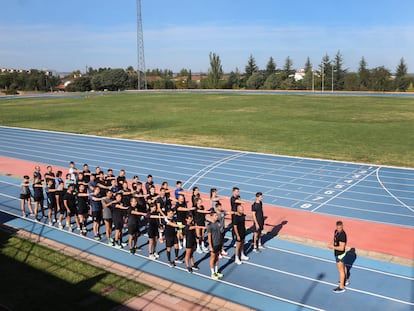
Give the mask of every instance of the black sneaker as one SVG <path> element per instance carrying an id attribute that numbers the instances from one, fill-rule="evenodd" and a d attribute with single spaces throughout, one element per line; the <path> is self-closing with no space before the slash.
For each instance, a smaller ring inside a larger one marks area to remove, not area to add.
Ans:
<path id="1" fill-rule="evenodd" d="M 135 254 L 135 248 L 131 248 L 130 251 L 131 254 Z"/>
<path id="2" fill-rule="evenodd" d="M 341 293 L 345 292 L 345 288 L 342 288 L 342 289 L 339 287 L 336 288 L 332 290 L 334 291 L 332 292 L 337 293 Z"/>
<path id="3" fill-rule="evenodd" d="M 174 262 L 175 261 L 170 261 L 169 264 L 170 268 L 171 266 L 172 268 L 176 266 Z"/>
<path id="4" fill-rule="evenodd" d="M 193 270 L 198 271 L 199 269 L 198 265 L 194 265 L 192 268 Z"/>
<path id="5" fill-rule="evenodd" d="M 192 267 L 187 267 L 187 271 L 188 273 L 192 273 L 193 271 Z"/>

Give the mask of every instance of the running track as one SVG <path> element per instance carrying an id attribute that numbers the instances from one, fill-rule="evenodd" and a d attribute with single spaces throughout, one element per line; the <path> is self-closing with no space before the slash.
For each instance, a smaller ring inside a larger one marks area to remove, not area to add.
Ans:
<path id="1" fill-rule="evenodd" d="M 195 184 L 205 193 L 211 186 L 219 187 L 222 196 L 228 196 L 233 185 L 240 186 L 243 199 L 251 200 L 256 191 L 264 191 L 267 204 L 275 204 L 298 210 L 307 210 L 309 215 L 318 214 L 330 214 L 403 226 L 412 232 L 413 222 L 412 204 L 413 171 L 409 170 L 335 162 L 263 155 L 222 150 L 166 145 L 0 127 L 0 134 L 3 144 L 1 156 L 66 167 L 69 161 L 73 160 L 80 165 L 86 162 L 92 167 L 99 164 L 102 168 L 126 169 L 130 176 L 136 173 L 142 177 L 149 173 L 153 174 L 158 182 L 165 180 L 174 185 L 177 179 L 182 179 L 189 190 Z M 221 262 L 225 276 L 223 281 L 217 282 L 208 279 L 208 261 L 197 255 L 195 259 L 200 260 L 201 271 L 195 275 L 184 274 L 181 267 L 171 269 L 161 262 L 152 262 L 146 259 L 145 255 L 131 256 L 125 251 L 117 250 L 100 243 L 27 219 L 20 219 L 17 198 L 19 180 L 7 177 L 0 177 L 0 206 L 5 213 L 1 213 L 1 221 L 10 225 L 43 235 L 65 243 L 122 263 L 184 284 L 261 310 L 302 310 L 325 309 L 346 310 L 350 308 L 370 310 L 413 310 L 414 305 L 412 291 L 413 282 L 412 267 L 390 264 L 360 257 L 352 258 L 352 283 L 345 294 L 335 295 L 329 291 L 336 285 L 337 275 L 330 251 L 274 239 L 267 241 L 268 249 L 260 254 L 250 253 L 251 261 L 241 266 L 235 266 L 230 257 Z M 366 209 L 360 207 L 367 205 L 372 208 Z M 358 198 L 358 192 L 364 199 Z M 161 251 L 161 260 L 165 256 Z M 366 195 L 371 195 L 367 201 Z"/>

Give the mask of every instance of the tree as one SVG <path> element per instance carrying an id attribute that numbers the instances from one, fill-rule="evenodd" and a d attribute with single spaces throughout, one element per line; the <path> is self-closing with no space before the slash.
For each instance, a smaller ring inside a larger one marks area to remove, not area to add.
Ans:
<path id="1" fill-rule="evenodd" d="M 89 77 L 81 77 L 77 78 L 73 81 L 66 87 L 66 91 L 71 92 L 84 92 L 89 91 L 92 89 L 91 86 L 91 78 Z"/>
<path id="2" fill-rule="evenodd" d="M 221 63 L 220 57 L 214 53 L 210 52 L 209 56 L 210 60 L 210 68 L 208 73 L 208 77 L 209 87 L 212 88 L 219 88 L 220 80 L 221 79 L 223 75 L 223 71 Z"/>
<path id="3" fill-rule="evenodd" d="M 264 74 L 260 72 L 254 72 L 249 78 L 246 83 L 247 88 L 252 89 L 259 89 L 264 84 L 265 78 Z"/>
<path id="4" fill-rule="evenodd" d="M 358 73 L 347 73 L 344 80 L 344 89 L 347 91 L 356 91 L 360 90 L 360 78 Z"/>
<path id="5" fill-rule="evenodd" d="M 332 87 L 332 68 L 331 61 L 328 55 L 326 54 L 322 59 L 322 61 L 320 65 L 322 84 L 322 89 L 324 90 L 331 89 Z"/>
<path id="6" fill-rule="evenodd" d="M 406 64 L 404 58 L 401 58 L 396 70 L 396 75 L 394 83 L 394 88 L 396 91 L 405 92 L 408 88 L 410 85 L 410 80 L 407 74 L 408 69 Z"/>
<path id="7" fill-rule="evenodd" d="M 245 79 L 248 80 L 252 74 L 258 71 L 259 70 L 255 60 L 253 56 L 251 54 L 248 60 L 248 62 L 245 68 Z"/>
<path id="8" fill-rule="evenodd" d="M 390 71 L 383 66 L 381 66 L 375 68 L 371 70 L 371 75 L 370 73 L 372 89 L 375 91 L 380 91 L 384 92 L 386 91 L 390 91 L 391 87 L 391 85 L 390 81 L 391 75 Z"/>
<path id="9" fill-rule="evenodd" d="M 128 76 L 126 72 L 122 69 L 100 69 L 99 72 L 92 77 L 91 82 L 93 89 L 98 90 L 106 90 L 113 91 L 124 90 L 128 84 Z"/>
<path id="10" fill-rule="evenodd" d="M 306 90 L 311 90 L 313 87 L 313 83 L 314 81 L 312 64 L 309 57 L 308 56 L 304 67 L 305 73 L 305 75 L 303 81 L 303 85 Z"/>
<path id="11" fill-rule="evenodd" d="M 283 68 L 283 72 L 282 76 L 283 80 L 288 79 L 290 75 L 294 74 L 293 66 L 293 62 L 290 57 L 291 56 L 288 56 L 285 61 Z"/>
<path id="12" fill-rule="evenodd" d="M 228 89 L 236 89 L 240 88 L 240 74 L 238 71 L 238 69 L 235 70 L 237 71 L 231 71 L 226 82 L 225 88 Z"/>
<path id="13" fill-rule="evenodd" d="M 274 61 L 273 57 L 270 57 L 268 62 L 266 66 L 265 77 L 266 78 L 275 73 L 276 69 L 276 63 Z"/>
<path id="14" fill-rule="evenodd" d="M 358 75 L 359 73 L 360 89 L 361 91 L 368 90 L 370 86 L 370 72 L 367 68 L 367 63 L 364 57 L 362 57 L 359 64 Z"/>
<path id="15" fill-rule="evenodd" d="M 339 90 L 343 90 L 344 88 L 345 78 L 347 70 L 343 68 L 343 58 L 340 52 L 339 50 L 335 56 L 333 71 L 333 77 L 334 89 Z"/>
<path id="16" fill-rule="evenodd" d="M 276 89 L 280 86 L 281 82 L 280 75 L 275 73 L 274 73 L 270 75 L 269 75 L 265 81 L 263 87 L 263 88 L 267 89 L 271 89 L 272 90 Z"/>

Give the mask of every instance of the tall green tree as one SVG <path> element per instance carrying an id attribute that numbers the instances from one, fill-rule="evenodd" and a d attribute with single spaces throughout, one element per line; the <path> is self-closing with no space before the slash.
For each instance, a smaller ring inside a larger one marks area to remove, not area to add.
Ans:
<path id="1" fill-rule="evenodd" d="M 275 73 L 276 69 L 276 64 L 273 58 L 274 57 L 270 57 L 268 62 L 266 66 L 265 77 L 266 78 Z"/>
<path id="2" fill-rule="evenodd" d="M 303 81 L 303 85 L 306 90 L 311 90 L 313 86 L 312 84 L 314 81 L 313 73 L 313 69 L 312 64 L 309 57 L 308 56 L 304 67 L 305 75 Z"/>
<path id="3" fill-rule="evenodd" d="M 368 90 L 370 86 L 370 72 L 368 68 L 367 67 L 367 63 L 364 57 L 362 57 L 359 63 L 358 74 L 359 75 L 360 89 L 362 91 Z"/>
<path id="4" fill-rule="evenodd" d="M 208 73 L 208 77 L 209 87 L 212 88 L 219 88 L 220 83 L 220 79 L 221 79 L 223 75 L 223 71 L 221 61 L 219 56 L 214 53 L 210 52 L 209 56 L 210 62 L 210 68 Z"/>
<path id="5" fill-rule="evenodd" d="M 282 79 L 288 79 L 290 75 L 294 74 L 293 63 L 289 55 L 285 60 L 284 67 L 283 65 Z"/>
<path id="6" fill-rule="evenodd" d="M 324 91 L 333 89 L 332 88 L 332 67 L 333 69 L 329 55 L 326 54 L 322 59 L 322 61 L 320 65 L 321 77 L 321 87 Z"/>
<path id="7" fill-rule="evenodd" d="M 407 74 L 408 69 L 406 64 L 404 58 L 401 58 L 399 63 L 396 69 L 396 74 L 394 82 L 394 88 L 396 91 L 405 92 L 408 88 L 410 84 L 410 80 Z"/>
<path id="8" fill-rule="evenodd" d="M 347 70 L 343 68 L 343 57 L 339 50 L 335 56 L 333 67 L 333 81 L 334 85 L 333 85 L 335 90 L 343 90 L 344 88 L 345 78 L 347 71 Z"/>
<path id="9" fill-rule="evenodd" d="M 245 68 L 245 79 L 248 80 L 252 74 L 258 71 L 259 69 L 254 58 L 252 54 L 249 57 L 248 62 Z"/>
<path id="10" fill-rule="evenodd" d="M 392 88 L 391 79 L 391 75 L 390 71 L 383 66 L 379 66 L 371 70 L 370 78 L 371 76 L 371 82 L 372 90 L 377 91 L 385 92 L 386 91 L 390 91 Z"/>

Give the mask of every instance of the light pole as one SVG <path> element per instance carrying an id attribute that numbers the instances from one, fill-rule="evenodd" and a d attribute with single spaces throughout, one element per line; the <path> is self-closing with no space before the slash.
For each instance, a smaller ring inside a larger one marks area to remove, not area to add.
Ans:
<path id="1" fill-rule="evenodd" d="M 322 84 L 321 87 L 321 91 L 323 94 L 324 90 L 324 69 L 325 65 L 323 62 L 322 67 L 321 84 Z"/>
<path id="2" fill-rule="evenodd" d="M 332 91 L 331 91 L 333 94 L 334 90 L 334 65 L 331 64 L 332 71 L 331 82 L 332 86 L 330 87 L 332 87 Z"/>

